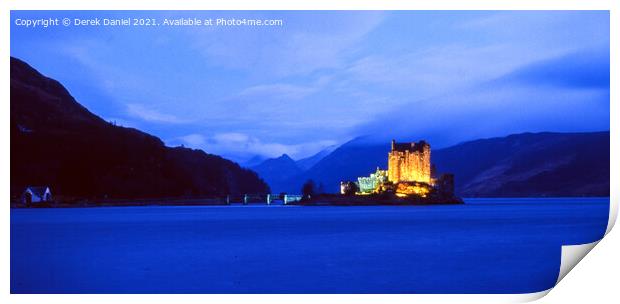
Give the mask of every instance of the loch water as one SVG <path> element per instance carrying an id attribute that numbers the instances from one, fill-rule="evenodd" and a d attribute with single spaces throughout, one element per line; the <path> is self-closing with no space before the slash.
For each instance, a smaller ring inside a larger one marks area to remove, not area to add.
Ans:
<path id="1" fill-rule="evenodd" d="M 415 206 L 313 207 L 252 205 L 246 206 L 164 206 L 34 209 L 10 209 L 10 287 L 12 293 L 527 293 L 545 290 L 555 285 L 560 267 L 561 246 L 588 243 L 602 239 L 608 222 L 609 198 L 546 198 L 540 199 L 503 198 L 499 199 L 466 199 L 465 205 Z"/>

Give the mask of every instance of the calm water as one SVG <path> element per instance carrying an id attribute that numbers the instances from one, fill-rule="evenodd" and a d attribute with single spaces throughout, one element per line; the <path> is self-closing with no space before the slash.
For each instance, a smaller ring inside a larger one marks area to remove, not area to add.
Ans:
<path id="1" fill-rule="evenodd" d="M 544 290 L 553 286 L 558 276 L 561 245 L 587 243 L 600 239 L 606 229 L 610 198 L 575 199 L 491 199 L 467 200 L 467 205 L 451 206 L 310 207 L 280 206 L 164 207 L 127 207 L 52 209 L 11 209 L 11 293 L 523 293 Z"/>

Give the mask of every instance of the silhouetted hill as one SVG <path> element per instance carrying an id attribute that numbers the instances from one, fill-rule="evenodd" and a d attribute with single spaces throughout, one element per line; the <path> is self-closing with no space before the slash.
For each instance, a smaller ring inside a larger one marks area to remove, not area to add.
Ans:
<path id="1" fill-rule="evenodd" d="M 247 160 L 242 163 L 240 163 L 243 167 L 247 168 L 251 168 L 260 164 L 266 160 L 269 159 L 265 157 L 260 155 L 256 155 L 254 156 L 248 160 Z"/>
<path id="2" fill-rule="evenodd" d="M 278 193 L 285 190 L 285 186 L 283 184 L 289 179 L 294 176 L 301 174 L 302 170 L 297 165 L 295 161 L 286 154 L 279 156 L 281 157 L 266 160 L 260 164 L 252 168 L 255 171 L 268 183 L 274 193 Z"/>
<path id="3" fill-rule="evenodd" d="M 466 197 L 480 196 L 485 197 L 588 196 L 609 196 L 609 167 L 610 163 L 609 146 L 609 132 L 575 133 L 546 133 L 526 133 L 497 138 L 484 139 L 466 142 L 444 149 L 432 150 L 431 159 L 438 173 L 447 172 L 454 173 L 457 194 Z M 304 180 L 313 179 L 317 184 L 322 183 L 328 192 L 337 192 L 341 180 L 354 180 L 359 176 L 366 176 L 375 170 L 377 166 L 387 169 L 387 155 L 391 146 L 388 142 L 379 144 L 364 138 L 357 138 L 341 146 L 306 172 L 289 180 L 287 184 L 287 191 L 298 192 Z"/>
<path id="4" fill-rule="evenodd" d="M 342 145 L 335 150 L 302 174 L 289 179 L 286 186 L 286 191 L 293 193 L 300 192 L 301 187 L 305 181 L 311 179 L 315 181 L 317 185 L 322 184 L 326 192 L 339 192 L 340 181 L 345 180 L 355 180 L 359 176 L 366 176 L 375 171 L 377 167 L 387 168 L 387 154 L 390 148 L 390 143 L 380 144 L 375 144 L 367 142 L 366 138 L 356 138 Z"/>
<path id="5" fill-rule="evenodd" d="M 304 158 L 296 161 L 298 167 L 304 171 L 309 169 L 315 165 L 317 163 L 336 149 L 338 147 L 335 145 L 328 147 L 309 157 Z"/>
<path id="6" fill-rule="evenodd" d="M 10 124 L 11 140 L 11 196 L 18 196 L 26 185 L 49 185 L 55 195 L 89 198 L 105 197 L 114 198 L 136 198 L 211 195 L 233 193 L 264 193 L 269 191 L 267 186 L 255 173 L 221 157 L 185 148 L 167 148 L 158 138 L 135 129 L 116 126 L 104 121 L 79 104 L 59 82 L 46 77 L 19 59 L 11 58 Z"/>
<path id="7" fill-rule="evenodd" d="M 511 197 L 524 196 L 609 196 L 610 140 L 610 132 L 576 133 L 527 133 L 498 138 L 483 139 L 467 142 L 449 148 L 433 151 L 432 158 L 439 172 L 455 172 L 457 192 L 466 197 L 485 196 Z"/>

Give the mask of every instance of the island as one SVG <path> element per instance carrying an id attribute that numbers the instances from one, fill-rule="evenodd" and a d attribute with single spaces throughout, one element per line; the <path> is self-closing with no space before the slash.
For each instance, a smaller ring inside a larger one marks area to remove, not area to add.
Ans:
<path id="1" fill-rule="evenodd" d="M 450 173 L 438 174 L 431 163 L 431 151 L 430 144 L 423 140 L 418 142 L 398 143 L 392 139 L 391 149 L 388 155 L 388 170 L 381 170 L 378 166 L 375 172 L 363 177 L 358 177 L 356 181 L 340 181 L 340 194 L 328 194 L 306 195 L 299 201 L 299 205 L 368 205 L 437 204 L 462 204 L 464 200 L 454 195 L 454 175 Z"/>

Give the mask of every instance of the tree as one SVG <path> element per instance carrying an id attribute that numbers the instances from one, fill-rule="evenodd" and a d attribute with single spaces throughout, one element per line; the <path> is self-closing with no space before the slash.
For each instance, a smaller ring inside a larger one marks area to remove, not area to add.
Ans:
<path id="1" fill-rule="evenodd" d="M 341 186 L 342 194 L 347 196 L 351 196 L 355 195 L 355 193 L 359 191 L 359 189 L 356 183 L 351 181 L 347 181 L 345 182 L 341 182 Z"/>
<path id="2" fill-rule="evenodd" d="M 308 198 L 311 196 L 315 194 L 315 187 L 316 189 L 315 183 L 312 179 L 308 179 L 303 185 L 301 191 L 304 198 Z"/>

